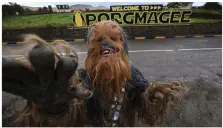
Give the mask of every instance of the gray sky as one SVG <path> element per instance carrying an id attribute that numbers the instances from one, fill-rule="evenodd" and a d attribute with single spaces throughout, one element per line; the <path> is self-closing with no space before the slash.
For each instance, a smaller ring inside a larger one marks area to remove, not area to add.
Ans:
<path id="1" fill-rule="evenodd" d="M 17 3 L 24 6 L 40 7 L 51 5 L 53 7 L 55 7 L 55 5 L 62 4 L 74 5 L 77 4 L 86 4 L 94 6 L 103 6 L 108 7 L 112 5 L 132 5 L 153 4 L 161 4 L 165 5 L 168 3 L 166 2 L 18 2 L 20 1 L 16 2 Z M 205 4 L 205 2 L 195 2 L 194 1 L 193 6 L 201 6 Z M 7 3 L 9 2 L 5 2 L 5 4 Z"/>

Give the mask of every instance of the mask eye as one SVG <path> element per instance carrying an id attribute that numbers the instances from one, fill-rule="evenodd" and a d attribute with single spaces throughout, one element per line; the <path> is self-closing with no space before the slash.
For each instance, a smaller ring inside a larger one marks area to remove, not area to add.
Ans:
<path id="1" fill-rule="evenodd" d="M 101 37 L 100 37 L 96 40 L 100 42 L 104 39 Z"/>
<path id="2" fill-rule="evenodd" d="M 117 42 L 117 37 L 111 37 L 110 39 L 115 42 L 116 40 Z"/>

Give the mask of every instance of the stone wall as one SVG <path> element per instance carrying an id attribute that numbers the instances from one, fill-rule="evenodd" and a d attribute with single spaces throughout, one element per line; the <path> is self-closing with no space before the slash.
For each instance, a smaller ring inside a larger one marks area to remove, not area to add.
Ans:
<path id="1" fill-rule="evenodd" d="M 132 37 L 138 37 L 136 36 L 143 37 L 148 37 L 163 36 L 167 37 L 180 36 L 190 35 L 207 34 L 222 34 L 222 23 L 217 23 L 209 24 L 205 23 L 201 24 L 195 23 L 197 24 L 183 25 L 169 25 L 163 26 L 165 25 L 155 26 L 149 26 L 131 27 L 126 27 L 124 28 L 129 36 Z"/>
<path id="2" fill-rule="evenodd" d="M 195 35 L 199 35 L 199 34 L 203 35 L 214 34 L 222 34 L 222 23 L 220 22 L 218 23 L 196 23 L 185 25 L 166 25 L 146 26 L 133 26 L 123 27 L 123 28 L 126 32 L 129 38 L 140 37 L 147 37 L 164 36 L 168 38 L 169 37 L 178 36 Z M 76 29 L 69 29 L 66 27 L 47 27 L 45 28 L 33 28 L 27 29 L 7 30 L 3 30 L 2 34 L 3 40 L 4 41 L 20 41 L 22 40 L 17 37 L 22 34 L 36 34 L 46 40 L 62 39 L 66 40 L 81 39 L 86 38 L 88 28 Z"/>

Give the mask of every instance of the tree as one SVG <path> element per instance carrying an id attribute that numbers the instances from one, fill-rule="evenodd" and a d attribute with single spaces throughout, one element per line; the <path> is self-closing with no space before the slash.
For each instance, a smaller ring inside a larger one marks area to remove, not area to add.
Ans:
<path id="1" fill-rule="evenodd" d="M 42 8 L 40 6 L 38 9 L 38 12 L 42 12 Z"/>
<path id="2" fill-rule="evenodd" d="M 2 15 L 3 17 L 13 15 L 13 10 L 10 9 L 10 5 L 3 5 L 2 8 Z"/>
<path id="3" fill-rule="evenodd" d="M 44 6 L 43 9 L 42 7 L 43 12 L 48 12 L 48 8 Z"/>
<path id="4" fill-rule="evenodd" d="M 16 3 L 11 2 L 7 2 L 10 4 L 8 5 L 14 5 Z"/>
<path id="5" fill-rule="evenodd" d="M 192 9 L 193 2 L 178 2 L 181 4 L 181 8 L 179 9 Z"/>
<path id="6" fill-rule="evenodd" d="M 210 9 L 217 10 L 221 10 L 222 8 L 222 6 L 217 2 L 206 2 L 203 7 L 205 8 L 203 9 L 205 9 L 212 10 Z"/>
<path id="7" fill-rule="evenodd" d="M 15 11 L 19 13 L 21 15 L 25 14 L 24 13 L 24 11 L 23 7 L 15 3 L 14 5 Z"/>
<path id="8" fill-rule="evenodd" d="M 181 6 L 182 5 L 178 2 L 169 2 L 167 5 L 168 8 L 180 8 Z"/>
<path id="9" fill-rule="evenodd" d="M 51 5 L 48 5 L 48 8 L 49 12 L 53 12 Z"/>
<path id="10" fill-rule="evenodd" d="M 8 16 L 16 15 L 18 12 L 19 15 L 23 15 L 24 11 L 23 7 L 15 3 L 9 2 L 9 4 L 7 5 L 3 5 L 2 8 L 2 13 L 3 17 Z"/>

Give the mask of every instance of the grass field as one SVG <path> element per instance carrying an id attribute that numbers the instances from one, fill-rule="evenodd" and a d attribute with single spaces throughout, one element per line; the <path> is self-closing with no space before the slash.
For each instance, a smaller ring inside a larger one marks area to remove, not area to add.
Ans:
<path id="1" fill-rule="evenodd" d="M 71 26 L 73 25 L 72 20 L 72 13 L 58 13 L 54 14 L 45 14 L 35 15 L 21 16 L 17 16 L 7 17 L 3 18 L 2 22 L 3 26 L 3 29 L 14 29 L 31 28 L 39 27 L 56 26 Z M 191 18 L 191 23 L 212 23 L 217 21 L 218 20 L 211 19 L 193 18 Z"/>
<path id="2" fill-rule="evenodd" d="M 61 26 L 72 25 L 72 13 L 59 13 L 55 14 L 47 14 L 37 15 L 19 16 L 15 16 L 3 18 L 2 22 L 3 26 L 3 29 L 18 28 L 29 28 L 38 27 L 55 26 Z"/>

